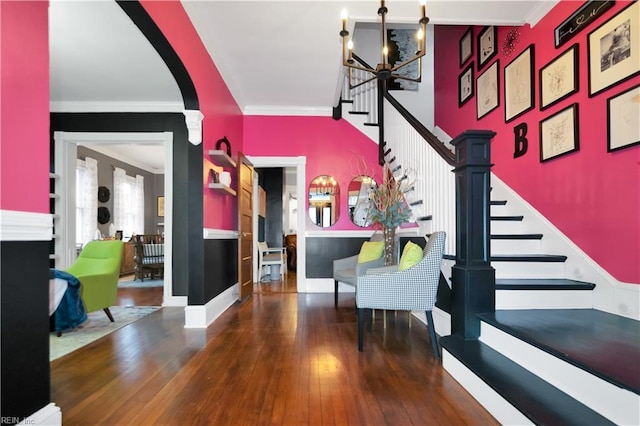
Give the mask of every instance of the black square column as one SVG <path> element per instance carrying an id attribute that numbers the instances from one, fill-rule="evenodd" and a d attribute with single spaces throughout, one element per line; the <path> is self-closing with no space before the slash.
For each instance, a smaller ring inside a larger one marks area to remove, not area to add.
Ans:
<path id="1" fill-rule="evenodd" d="M 456 161 L 454 170 L 456 185 L 456 263 L 452 269 L 452 293 L 451 322 L 452 334 L 462 335 L 465 340 L 476 340 L 480 334 L 480 322 L 476 314 L 495 311 L 495 271 L 490 262 L 490 170 L 492 166 L 490 158 L 490 142 L 495 133 L 491 131 L 466 131 L 450 142 L 455 148 Z"/>

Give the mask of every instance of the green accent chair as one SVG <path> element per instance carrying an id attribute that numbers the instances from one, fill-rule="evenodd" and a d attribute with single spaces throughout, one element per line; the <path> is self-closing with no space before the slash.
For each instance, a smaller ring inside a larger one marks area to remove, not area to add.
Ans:
<path id="1" fill-rule="evenodd" d="M 75 262 L 66 271 L 79 279 L 81 283 L 81 297 L 85 304 L 87 313 L 103 309 L 110 321 L 115 322 L 109 308 L 116 303 L 117 290 L 124 245 L 121 240 L 107 240 L 105 241 L 92 241 L 86 244 Z"/>

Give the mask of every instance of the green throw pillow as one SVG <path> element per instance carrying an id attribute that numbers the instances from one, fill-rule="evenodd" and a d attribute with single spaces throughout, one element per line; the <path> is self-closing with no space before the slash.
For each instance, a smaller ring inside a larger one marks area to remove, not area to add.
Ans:
<path id="1" fill-rule="evenodd" d="M 358 258 L 358 263 L 363 263 L 368 262 L 379 259 L 383 256 L 384 250 L 384 241 L 375 242 L 367 241 L 362 244 L 360 252 Z"/>
<path id="2" fill-rule="evenodd" d="M 399 264 L 398 269 L 400 271 L 408 269 L 414 266 L 422 260 L 423 256 L 423 249 L 418 245 L 410 241 L 405 245 L 402 253 Z"/>

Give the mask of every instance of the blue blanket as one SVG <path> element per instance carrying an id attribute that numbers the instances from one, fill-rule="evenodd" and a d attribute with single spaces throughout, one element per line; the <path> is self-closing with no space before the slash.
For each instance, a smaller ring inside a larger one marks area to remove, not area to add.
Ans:
<path id="1" fill-rule="evenodd" d="M 73 329 L 87 320 L 87 316 L 85 307 L 80 295 L 80 288 L 81 284 L 78 278 L 64 271 L 54 269 L 50 269 L 50 278 L 58 278 L 67 281 L 67 289 L 64 294 L 61 301 L 53 315 L 54 319 L 54 328 L 56 332 L 61 332 L 68 329 Z"/>

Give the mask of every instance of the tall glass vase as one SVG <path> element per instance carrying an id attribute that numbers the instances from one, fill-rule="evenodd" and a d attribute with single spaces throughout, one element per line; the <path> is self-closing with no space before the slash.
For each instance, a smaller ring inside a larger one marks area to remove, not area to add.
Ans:
<path id="1" fill-rule="evenodd" d="M 385 266 L 394 265 L 397 263 L 397 255 L 398 243 L 396 235 L 396 228 L 384 227 L 383 230 L 384 242 Z"/>

